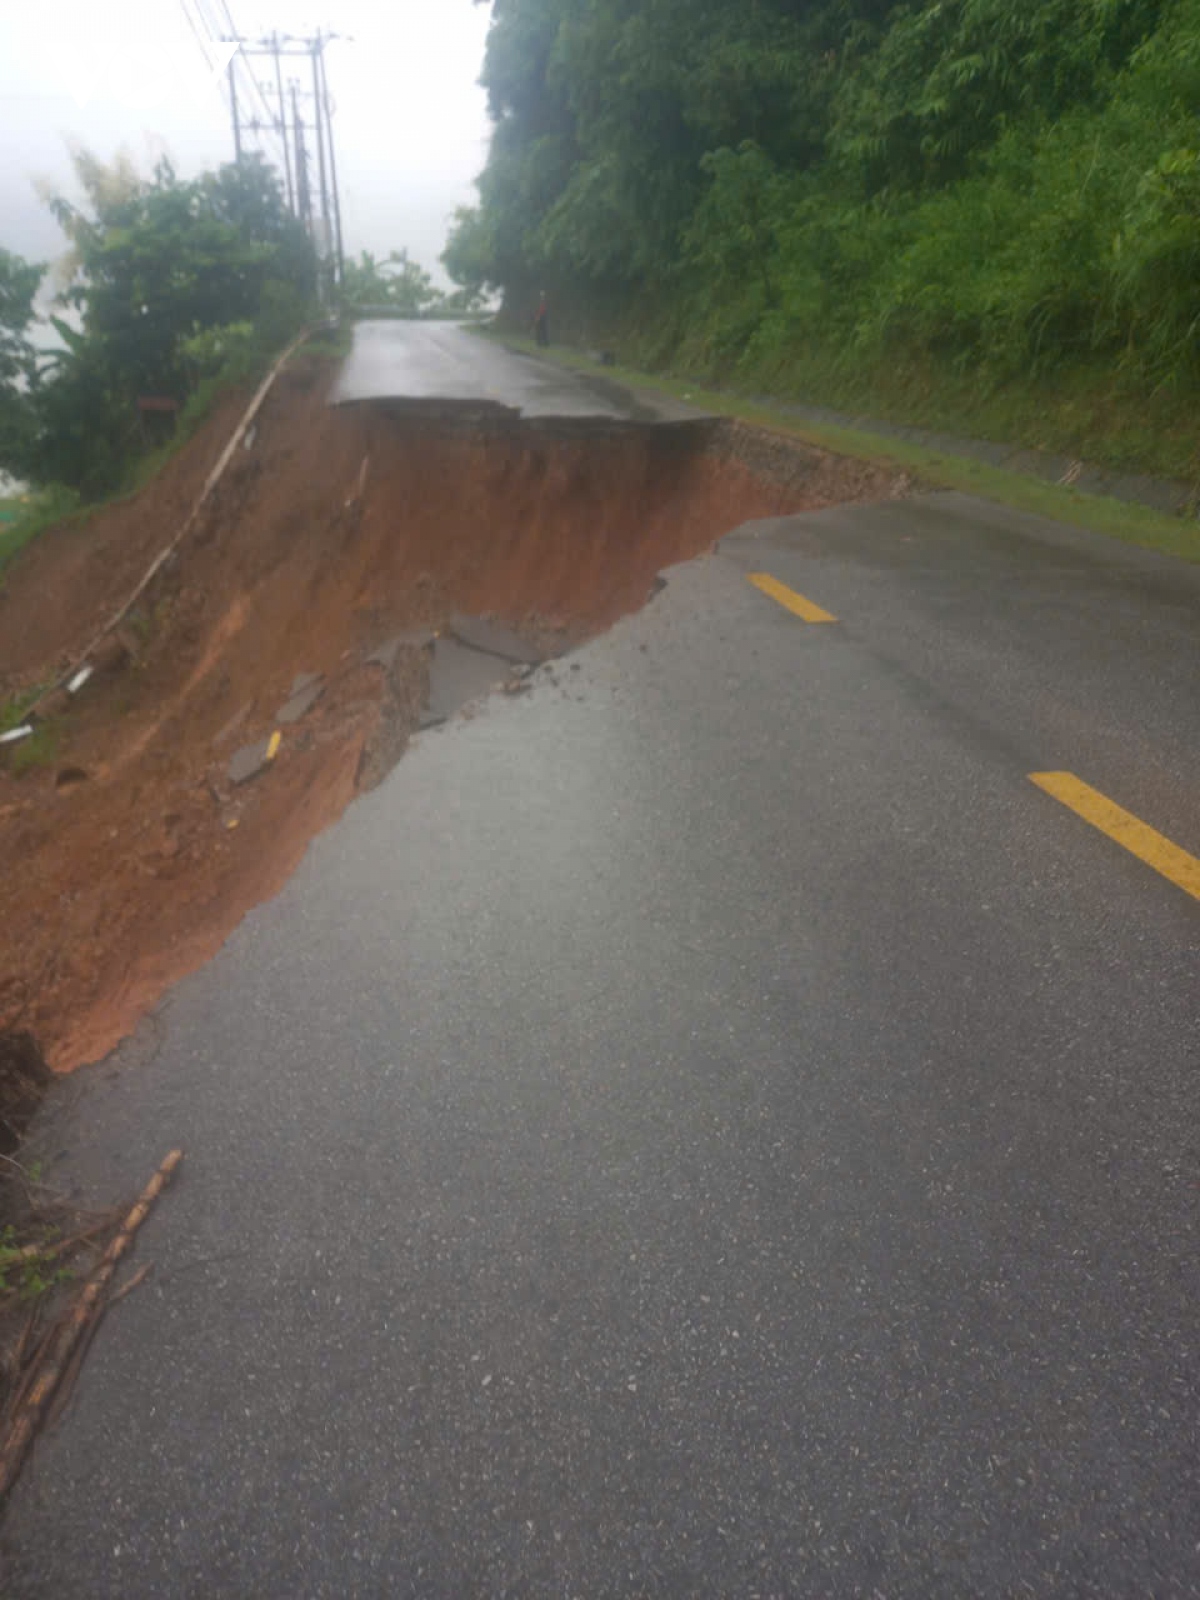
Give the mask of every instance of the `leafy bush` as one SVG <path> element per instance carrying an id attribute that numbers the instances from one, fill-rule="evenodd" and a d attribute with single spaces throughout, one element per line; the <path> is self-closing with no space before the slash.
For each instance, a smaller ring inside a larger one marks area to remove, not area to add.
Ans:
<path id="1" fill-rule="evenodd" d="M 80 149 L 74 163 L 88 202 L 82 207 L 53 194 L 49 202 L 71 245 L 60 303 L 71 315 L 52 319 L 62 346 L 8 382 L 0 342 L 0 468 L 38 483 L 61 483 L 92 497 L 120 486 L 146 444 L 138 423 L 137 400 L 142 396 L 167 396 L 195 411 L 200 386 L 246 377 L 301 326 L 315 293 L 316 265 L 310 241 L 286 207 L 276 175 L 257 157 L 182 181 L 165 161 L 144 181 L 124 162 L 107 167 Z M 0 305 L 21 299 L 2 286 L 40 280 L 41 268 L 13 267 L 0 258 Z"/>
<path id="2" fill-rule="evenodd" d="M 180 355 L 199 378 L 249 373 L 256 354 L 257 342 L 255 326 L 248 320 L 202 330 L 182 339 L 180 343 Z"/>
<path id="3" fill-rule="evenodd" d="M 417 318 L 437 313 L 444 299 L 428 272 L 409 256 L 406 250 L 392 251 L 382 262 L 365 250 L 357 260 L 348 260 L 345 264 L 343 299 L 348 309 L 367 308 L 390 312 L 399 317 Z"/>
<path id="4" fill-rule="evenodd" d="M 27 336 L 34 319 L 34 301 L 44 268 L 24 261 L 10 252 L 0 248 L 0 466 L 22 478 L 32 448 L 34 428 L 27 401 L 28 390 L 36 370 L 35 352 Z"/>

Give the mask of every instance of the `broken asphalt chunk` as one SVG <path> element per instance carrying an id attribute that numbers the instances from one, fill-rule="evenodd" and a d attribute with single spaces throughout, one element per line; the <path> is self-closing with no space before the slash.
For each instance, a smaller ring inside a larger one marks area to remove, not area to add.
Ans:
<path id="1" fill-rule="evenodd" d="M 281 724 L 288 725 L 298 722 L 313 708 L 322 697 L 325 687 L 324 681 L 319 677 L 315 677 L 298 691 L 294 684 L 291 696 L 277 714 L 276 720 Z"/>
<path id="2" fill-rule="evenodd" d="M 543 652 L 511 628 L 492 620 L 455 613 L 449 621 L 448 632 L 462 645 L 514 664 L 538 664 L 544 659 Z"/>
<path id="3" fill-rule="evenodd" d="M 493 656 L 463 646 L 452 637 L 439 637 L 435 642 L 428 693 L 428 711 L 443 720 L 457 713 L 470 703 L 500 685 L 505 675 L 503 665 Z"/>
<path id="4" fill-rule="evenodd" d="M 276 736 L 272 735 L 240 749 L 234 754 L 229 763 L 228 774 L 229 781 L 236 786 L 244 783 L 255 777 L 269 765 L 278 747 L 271 748 Z"/>
<path id="5" fill-rule="evenodd" d="M 411 629 L 397 634 L 379 646 L 365 658 L 366 664 L 379 666 L 386 672 L 390 672 L 394 664 L 396 656 L 402 647 L 423 648 L 434 642 L 434 633 L 430 630 Z"/>

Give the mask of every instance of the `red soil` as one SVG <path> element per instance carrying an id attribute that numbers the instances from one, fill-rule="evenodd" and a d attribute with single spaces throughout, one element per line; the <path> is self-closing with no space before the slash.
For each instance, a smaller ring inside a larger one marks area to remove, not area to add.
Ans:
<path id="1" fill-rule="evenodd" d="M 417 647 L 402 650 L 390 675 L 363 656 L 403 627 L 439 625 L 452 610 L 489 614 L 576 640 L 644 603 L 658 569 L 704 550 L 747 518 L 896 492 L 891 474 L 729 427 L 707 438 L 686 433 L 598 430 L 586 437 L 508 424 L 469 428 L 365 406 L 331 410 L 324 404 L 329 369 L 303 358 L 283 375 L 261 413 L 254 447 L 237 458 L 175 560 L 159 576 L 125 634 L 134 660 L 99 676 L 50 726 L 54 758 L 19 775 L 0 769 L 0 1028 L 32 1029 L 53 1068 L 64 1072 L 110 1051 L 173 982 L 211 957 L 248 910 L 280 889 L 313 838 L 398 757 L 420 709 L 426 661 Z M 127 594 L 186 513 L 237 417 L 222 413 L 142 496 L 42 536 L 17 561 L 0 589 L 0 682 L 9 690 L 53 677 Z M 329 683 L 320 705 L 284 735 L 279 757 L 259 778 L 234 790 L 225 775 L 232 750 L 268 732 L 298 672 L 322 672 Z"/>

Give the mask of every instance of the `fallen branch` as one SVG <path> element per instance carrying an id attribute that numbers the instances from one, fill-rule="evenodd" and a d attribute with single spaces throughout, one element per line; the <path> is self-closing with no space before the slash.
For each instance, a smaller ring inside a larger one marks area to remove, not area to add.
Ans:
<path id="1" fill-rule="evenodd" d="M 76 1347 L 54 1395 L 47 1416 L 50 1424 L 56 1424 L 69 1405 L 78 1377 L 91 1346 L 92 1340 L 103 1316 L 144 1281 L 153 1269 L 153 1263 L 146 1263 L 133 1274 L 128 1281 L 97 1306 L 90 1318 L 84 1333 Z"/>
<path id="2" fill-rule="evenodd" d="M 150 1262 L 140 1267 L 124 1284 L 111 1295 L 107 1303 L 108 1308 L 113 1307 L 144 1282 L 153 1269 L 154 1263 Z"/>
<path id="3" fill-rule="evenodd" d="M 36 1306 L 30 1309 L 25 1319 L 20 1337 L 11 1359 L 11 1368 L 14 1373 L 19 1373 L 23 1368 L 35 1331 L 38 1318 L 38 1311 Z"/>
<path id="4" fill-rule="evenodd" d="M 7 1495 L 18 1474 L 48 1402 L 57 1390 L 77 1345 L 103 1311 L 103 1297 L 116 1268 L 153 1205 L 183 1159 L 182 1150 L 171 1151 L 136 1201 L 74 1305 L 56 1328 L 44 1352 L 39 1352 L 36 1377 L 28 1388 L 15 1412 L 0 1449 L 0 1499 Z"/>
<path id="5" fill-rule="evenodd" d="M 17 1265 L 28 1263 L 37 1264 L 48 1264 L 81 1246 L 90 1242 L 111 1225 L 111 1218 L 102 1217 L 98 1222 L 87 1228 L 74 1234 L 38 1244 L 29 1244 L 12 1250 L 8 1257 L 8 1264 Z"/>

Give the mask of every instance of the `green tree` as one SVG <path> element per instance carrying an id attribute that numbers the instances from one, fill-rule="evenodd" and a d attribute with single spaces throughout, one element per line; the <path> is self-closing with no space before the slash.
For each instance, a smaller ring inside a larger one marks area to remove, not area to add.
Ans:
<path id="1" fill-rule="evenodd" d="M 0 467 L 18 476 L 27 474 L 33 439 L 33 422 L 29 400 L 30 385 L 36 378 L 35 352 L 27 336 L 34 319 L 34 301 L 45 270 L 43 265 L 30 263 L 0 247 Z"/>
<path id="2" fill-rule="evenodd" d="M 480 207 L 457 207 L 442 262 L 453 281 L 461 286 L 461 292 L 480 299 L 487 288 L 495 286 L 495 247 L 489 226 Z"/>
<path id="3" fill-rule="evenodd" d="M 39 481 L 58 481 L 91 494 L 114 487 L 139 447 L 136 404 L 139 395 L 167 395 L 183 403 L 200 376 L 187 348 L 198 333 L 248 322 L 263 353 L 283 342 L 302 322 L 315 291 L 316 265 L 310 242 L 286 207 L 276 175 L 257 157 L 185 181 L 164 161 L 147 181 L 122 159 L 106 166 L 84 149 L 72 155 L 85 200 L 78 204 L 57 193 L 46 197 L 71 246 L 60 268 L 60 306 L 69 315 L 53 320 L 63 346 L 33 374 L 23 408 L 24 470 Z"/>
<path id="4" fill-rule="evenodd" d="M 417 318 L 433 313 L 442 306 L 443 294 L 434 284 L 431 275 L 403 250 L 392 252 L 381 262 L 371 252 L 363 251 L 357 259 L 345 262 L 343 297 L 348 306 L 387 309 L 401 316 Z"/>
<path id="5" fill-rule="evenodd" d="M 624 328 L 659 360 L 683 352 L 689 367 L 763 375 L 801 369 L 820 351 L 825 372 L 941 364 L 1006 379 L 1102 362 L 1145 385 L 1200 383 L 1200 0 L 495 0 L 483 76 L 495 129 L 476 207 L 458 213 L 443 260 L 456 283 L 501 291 L 510 313 L 524 322 L 537 285 L 549 285 L 562 321 L 591 322 L 594 338 Z"/>
<path id="6" fill-rule="evenodd" d="M 62 299 L 79 314 L 86 339 L 102 346 L 110 365 L 127 393 L 159 392 L 183 397 L 187 378 L 179 353 L 179 340 L 202 329 L 259 316 L 268 288 L 291 290 L 301 313 L 316 284 L 311 249 L 300 225 L 287 211 L 277 177 L 258 156 L 192 180 L 180 180 L 168 162 L 160 163 L 151 180 L 111 195 L 96 181 L 87 182 L 91 214 L 60 196 L 52 199 L 52 209 L 74 246 L 75 271 Z"/>

